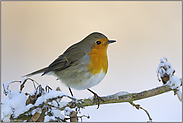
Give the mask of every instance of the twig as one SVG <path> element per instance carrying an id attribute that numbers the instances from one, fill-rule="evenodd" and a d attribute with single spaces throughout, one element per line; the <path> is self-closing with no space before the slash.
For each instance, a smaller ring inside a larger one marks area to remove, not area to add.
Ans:
<path id="1" fill-rule="evenodd" d="M 148 112 L 148 111 L 143 108 L 138 104 L 134 104 L 132 100 L 131 102 L 128 102 L 132 105 L 135 106 L 138 110 L 141 109 L 145 111 L 148 116 L 150 122 L 151 120 L 152 122 L 152 118 L 151 118 L 149 113 Z"/>
<path id="2" fill-rule="evenodd" d="M 25 83 L 29 80 L 31 80 L 33 83 L 35 89 L 36 89 L 35 82 L 38 86 L 38 83 L 34 80 L 30 78 L 28 78 L 24 79 L 22 82 L 21 80 L 22 83 L 20 85 L 20 93 L 21 93 L 24 87 Z"/>

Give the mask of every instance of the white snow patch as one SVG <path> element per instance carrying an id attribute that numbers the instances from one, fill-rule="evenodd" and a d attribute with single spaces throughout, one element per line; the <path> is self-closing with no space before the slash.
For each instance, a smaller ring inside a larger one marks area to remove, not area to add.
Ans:
<path id="1" fill-rule="evenodd" d="M 57 119 L 53 116 L 49 116 L 47 115 L 45 116 L 44 117 L 44 122 L 48 122 L 53 120 L 54 121 Z"/>
<path id="2" fill-rule="evenodd" d="M 41 108 L 37 108 L 35 109 L 31 112 L 33 116 L 35 113 L 40 113 L 41 114 L 42 113 L 42 109 Z"/>
<path id="3" fill-rule="evenodd" d="M 180 101 L 182 101 L 182 93 L 180 89 L 182 78 L 181 81 L 178 77 L 174 76 L 175 70 L 172 68 L 170 63 L 168 62 L 166 57 L 164 57 L 162 61 L 162 59 L 160 59 L 160 63 L 158 67 L 156 73 L 157 71 L 158 80 L 160 81 L 164 81 L 162 82 L 165 83 L 166 82 L 166 84 L 164 85 L 168 85 L 171 89 L 176 89 L 177 95 Z M 162 77 L 167 77 L 168 75 L 169 79 L 167 82 L 162 80 L 164 78 Z M 159 78 L 160 77 L 162 78 Z"/>
<path id="4" fill-rule="evenodd" d="M 2 103 L 1 108 L 1 120 L 3 120 L 3 122 L 8 121 L 9 117 L 12 114 L 13 117 L 15 118 L 19 116 L 21 114 L 30 109 L 33 105 L 31 104 L 26 106 L 25 104 L 26 102 L 27 97 L 26 96 L 24 93 L 21 93 L 13 91 L 8 94 L 9 99 L 6 99 L 1 102 Z"/>
<path id="5" fill-rule="evenodd" d="M 58 104 L 54 99 L 53 101 L 48 103 L 49 104 L 56 107 L 58 106 Z"/>
<path id="6" fill-rule="evenodd" d="M 33 105 L 38 106 L 39 104 L 43 104 L 42 103 L 47 101 L 47 99 L 54 98 L 58 97 L 59 95 L 60 97 L 66 95 L 64 94 L 60 91 L 55 91 L 53 90 L 51 91 L 50 92 L 45 94 L 38 98 L 35 104 Z"/>
<path id="7" fill-rule="evenodd" d="M 177 91 L 176 92 L 179 100 L 182 101 L 182 93 L 180 89 L 181 84 L 181 80 L 177 77 L 176 76 L 172 76 L 170 79 L 165 85 L 167 85 L 172 89 L 176 89 Z"/>
<path id="8" fill-rule="evenodd" d="M 64 114 L 67 116 L 69 116 L 73 110 L 69 107 L 66 107 L 64 110 Z"/>
<path id="9" fill-rule="evenodd" d="M 59 107 L 61 108 L 67 105 L 69 103 L 67 102 L 59 102 Z"/>
<path id="10" fill-rule="evenodd" d="M 111 97 L 115 99 L 120 99 L 117 97 L 122 96 L 130 93 L 126 92 L 127 91 L 121 91 L 123 92 L 119 92 L 112 95 L 107 96 L 108 98 L 112 98 Z"/>
<path id="11" fill-rule="evenodd" d="M 182 103 L 182 93 L 180 89 L 181 88 L 178 88 L 176 93 L 177 93 L 178 100 L 179 99 Z"/>
<path id="12" fill-rule="evenodd" d="M 124 91 L 120 92 L 119 92 L 114 95 L 116 96 L 120 96 L 124 95 L 129 94 L 128 92 Z"/>
<path id="13" fill-rule="evenodd" d="M 115 96 L 112 96 L 116 99 L 119 99 L 119 96 L 125 95 L 130 93 L 123 91 L 121 92 L 119 92 L 113 95 Z"/>
<path id="14" fill-rule="evenodd" d="M 169 85 L 171 89 L 175 89 L 180 87 L 181 83 L 180 79 L 178 77 L 174 76 L 173 75 L 167 83 L 167 85 Z"/>
<path id="15" fill-rule="evenodd" d="M 63 120 L 64 120 L 64 117 L 62 113 L 61 115 L 61 111 L 57 109 L 52 108 L 52 113 L 54 117 L 58 117 Z"/>

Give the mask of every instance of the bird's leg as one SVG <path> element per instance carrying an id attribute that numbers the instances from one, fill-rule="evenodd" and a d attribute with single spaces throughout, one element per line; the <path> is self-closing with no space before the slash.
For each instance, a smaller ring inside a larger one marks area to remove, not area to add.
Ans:
<path id="1" fill-rule="evenodd" d="M 72 100 L 72 102 L 71 107 L 75 107 L 76 105 L 76 101 Z M 72 91 L 70 87 L 68 87 L 69 90 L 72 97 L 74 97 Z"/>
<path id="2" fill-rule="evenodd" d="M 93 103 L 97 102 L 98 105 L 97 110 L 99 108 L 100 102 L 100 101 L 104 102 L 104 100 L 94 92 L 92 90 L 88 89 L 87 90 L 94 94 L 94 98 Z"/>
<path id="3" fill-rule="evenodd" d="M 80 111 L 80 107 L 83 107 L 80 102 L 79 102 L 76 100 L 72 100 L 71 108 L 72 107 L 76 107 L 75 111 L 76 109 L 76 111 Z M 68 87 L 72 97 L 75 98 L 72 92 L 70 87 Z"/>
<path id="4" fill-rule="evenodd" d="M 68 87 L 72 97 L 73 97 L 73 94 L 70 87 Z"/>

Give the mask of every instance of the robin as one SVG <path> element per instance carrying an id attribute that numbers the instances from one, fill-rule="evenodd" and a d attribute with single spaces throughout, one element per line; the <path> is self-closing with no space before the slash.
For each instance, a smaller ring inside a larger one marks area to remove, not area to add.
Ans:
<path id="1" fill-rule="evenodd" d="M 109 40 L 104 34 L 97 32 L 93 32 L 86 37 L 81 41 L 69 47 L 65 52 L 52 62 L 49 66 L 31 73 L 24 76 L 29 77 L 36 74 L 43 73 L 41 76 L 45 75 L 46 74 L 50 74 L 55 76 L 68 87 L 71 94 L 73 97 L 73 94 L 71 90 L 71 88 L 79 90 L 83 90 L 86 89 L 90 91 L 90 92 L 94 94 L 94 99 L 95 101 L 97 98 L 98 103 L 98 109 L 99 107 L 100 101 L 105 101 L 94 92 L 90 89 L 88 89 L 100 83 L 107 73 L 108 67 L 107 48 L 109 44 L 116 42 L 115 40 Z"/>

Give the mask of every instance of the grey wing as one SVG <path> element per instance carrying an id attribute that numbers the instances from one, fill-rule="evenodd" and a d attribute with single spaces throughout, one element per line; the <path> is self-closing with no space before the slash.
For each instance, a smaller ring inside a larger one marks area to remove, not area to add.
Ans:
<path id="1" fill-rule="evenodd" d="M 78 44 L 80 44 L 80 42 L 79 42 L 75 44 L 70 47 L 65 51 L 63 55 L 61 55 L 47 67 L 31 73 L 24 76 L 31 76 L 36 74 L 43 73 L 42 76 L 52 71 L 60 71 L 65 69 L 80 62 L 80 60 L 79 59 L 85 55 L 83 51 L 82 53 L 81 50 L 77 48 Z"/>
<path id="2" fill-rule="evenodd" d="M 77 50 L 77 45 L 75 45 L 77 44 L 73 45 L 66 50 L 68 52 L 64 52 L 64 54 L 59 56 L 58 58 L 49 65 L 47 69 L 42 75 L 42 76 L 47 73 L 53 71 L 60 71 L 65 69 L 73 65 L 75 65 L 80 62 L 80 58 L 82 58 L 85 54 L 86 53 L 79 51 L 81 50 Z"/>
<path id="3" fill-rule="evenodd" d="M 72 66 L 73 63 L 77 61 L 72 61 L 72 62 L 67 59 L 67 58 L 62 55 L 60 56 L 48 66 L 46 70 L 42 75 L 42 76 L 52 71 L 60 71 L 69 67 Z"/>
<path id="4" fill-rule="evenodd" d="M 29 77 L 36 74 L 43 73 L 42 76 L 45 75 L 45 74 L 50 72 L 51 71 L 57 71 L 65 69 L 71 66 L 75 61 L 71 62 L 68 61 L 67 58 L 62 55 L 60 55 L 56 60 L 52 62 L 49 66 L 44 68 L 31 73 L 24 76 L 22 77 Z"/>
<path id="5" fill-rule="evenodd" d="M 23 76 L 24 77 L 29 77 L 33 75 L 43 73 L 42 76 L 52 71 L 60 71 L 69 67 L 78 63 L 78 60 L 77 59 L 73 59 L 73 58 L 69 60 L 65 57 L 62 55 L 61 55 L 47 67 L 44 68 L 31 73 Z"/>

